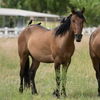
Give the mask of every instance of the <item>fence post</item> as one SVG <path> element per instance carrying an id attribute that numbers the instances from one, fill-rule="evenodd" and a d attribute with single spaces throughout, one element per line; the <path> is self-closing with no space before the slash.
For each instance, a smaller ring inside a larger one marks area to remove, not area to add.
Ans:
<path id="1" fill-rule="evenodd" d="M 8 34 L 8 29 L 9 28 L 5 27 L 5 36 L 9 35 Z"/>
<path id="2" fill-rule="evenodd" d="M 15 36 L 17 36 L 18 30 L 17 26 L 14 30 L 15 32 L 14 31 Z"/>

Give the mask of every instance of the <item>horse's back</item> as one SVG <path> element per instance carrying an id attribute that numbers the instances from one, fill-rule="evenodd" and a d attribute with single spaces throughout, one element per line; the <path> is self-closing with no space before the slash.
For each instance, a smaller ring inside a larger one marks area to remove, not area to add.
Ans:
<path id="1" fill-rule="evenodd" d="M 96 57 L 96 55 L 99 59 L 100 57 L 100 27 L 99 27 L 91 34 L 90 39 L 89 48 L 90 46 L 90 54 L 92 57 Z"/>
<path id="2" fill-rule="evenodd" d="M 23 30 L 22 31 L 19 35 L 18 40 L 19 45 L 21 41 L 22 44 L 22 40 L 24 43 L 25 41 L 28 42 L 28 41 L 32 35 L 34 38 L 35 36 L 39 35 L 37 36 L 42 35 L 40 36 L 45 35 L 42 33 L 48 32 L 46 31 L 50 31 L 49 30 L 39 25 L 36 24 L 28 26 Z M 36 37 L 36 38 L 37 38 L 38 37 Z"/>

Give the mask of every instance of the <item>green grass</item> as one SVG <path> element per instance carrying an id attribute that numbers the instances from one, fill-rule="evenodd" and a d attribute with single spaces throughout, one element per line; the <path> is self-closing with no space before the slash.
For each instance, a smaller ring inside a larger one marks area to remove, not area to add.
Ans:
<path id="1" fill-rule="evenodd" d="M 0 100 L 56 100 L 58 99 L 54 97 L 53 98 L 52 93 L 55 88 L 55 75 L 54 71 L 53 64 L 41 64 L 41 65 L 38 70 L 36 76 L 36 84 L 39 95 L 37 95 L 33 96 L 30 89 L 26 90 L 25 90 L 23 94 L 20 94 L 18 90 L 19 88 L 19 60 L 17 52 L 17 39 L 15 38 L 0 38 Z M 68 70 L 67 77 L 66 89 L 68 97 L 66 98 L 65 99 L 61 97 L 61 100 L 98 100 L 100 99 L 97 95 L 97 82 L 95 78 L 95 73 L 93 68 L 91 62 L 88 51 L 88 38 L 90 37 L 84 37 L 82 42 L 80 43 L 76 43 L 76 49 L 74 55 L 73 54 L 71 65 L 70 65 Z"/>

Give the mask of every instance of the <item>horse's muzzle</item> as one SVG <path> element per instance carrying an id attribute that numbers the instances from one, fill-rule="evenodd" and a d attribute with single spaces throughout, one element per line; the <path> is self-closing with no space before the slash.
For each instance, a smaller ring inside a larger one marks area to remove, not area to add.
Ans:
<path id="1" fill-rule="evenodd" d="M 75 36 L 76 42 L 81 42 L 82 36 L 84 35 L 80 34 L 76 34 Z"/>

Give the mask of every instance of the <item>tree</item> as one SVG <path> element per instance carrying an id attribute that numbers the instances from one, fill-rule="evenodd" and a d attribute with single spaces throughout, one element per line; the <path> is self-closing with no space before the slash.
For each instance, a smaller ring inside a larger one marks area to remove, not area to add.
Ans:
<path id="1" fill-rule="evenodd" d="M 85 7 L 85 14 L 87 22 L 87 25 L 90 26 L 98 26 L 99 23 L 100 25 L 100 9 L 99 11 L 100 7 L 100 0 L 70 0 L 70 4 L 77 8 L 80 8 Z"/>
<path id="2" fill-rule="evenodd" d="M 1 3 L 1 7 L 8 8 L 18 8 L 28 10 L 42 12 L 48 13 L 52 13 L 60 15 L 64 15 L 68 14 L 69 10 L 69 8 L 73 7 L 80 8 L 85 7 L 86 11 L 85 12 L 86 19 L 87 21 L 87 25 L 90 26 L 98 26 L 96 25 L 100 24 L 100 0 L 1 0 L 0 5 Z"/>
<path id="3" fill-rule="evenodd" d="M 12 0 L 14 1 L 10 0 L 1 0 L 1 7 L 8 8 L 15 8 L 16 7 L 17 9 L 18 6 L 18 2 L 21 0 Z"/>
<path id="4" fill-rule="evenodd" d="M 49 11 L 56 14 L 63 15 L 66 13 L 67 13 L 67 9 L 69 6 L 69 0 L 47 0 L 47 6 Z"/>

